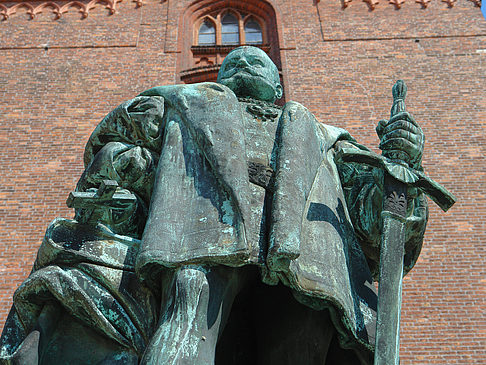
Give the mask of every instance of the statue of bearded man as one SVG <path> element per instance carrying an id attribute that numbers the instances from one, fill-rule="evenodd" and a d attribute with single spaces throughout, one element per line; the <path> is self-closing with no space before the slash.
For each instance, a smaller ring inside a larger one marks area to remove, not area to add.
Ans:
<path id="1" fill-rule="evenodd" d="M 65 328 L 63 339 L 51 328 L 42 332 L 61 343 L 72 335 L 88 347 L 97 345 L 80 339 L 94 333 L 115 343 L 117 348 L 98 343 L 96 361 L 68 363 L 108 363 L 124 356 L 124 364 L 297 364 L 372 364 L 377 298 L 373 283 L 377 276 L 383 195 L 382 172 L 371 167 L 338 161 L 335 154 L 342 148 L 364 149 L 345 130 L 319 123 L 306 108 L 292 101 L 282 107 L 273 103 L 283 95 L 277 68 L 264 51 L 254 47 L 239 47 L 226 56 L 215 83 L 155 87 L 120 105 L 102 121 L 90 137 L 85 154 L 86 169 L 76 189 L 84 194 L 98 191 L 103 180 L 117 181 L 119 195 L 133 196 L 132 203 L 121 206 L 108 199 L 78 203 L 74 221 L 54 221 L 48 230 L 33 273 L 17 291 L 9 327 L 23 327 L 9 353 L 22 348 L 25 338 L 49 318 L 40 298 L 33 299 L 33 291 L 46 286 L 43 296 L 87 330 L 80 335 Z M 382 151 L 400 157 L 408 165 L 420 170 L 424 137 L 419 125 L 404 111 L 378 127 Z M 428 216 L 425 196 L 410 188 L 409 195 L 404 267 L 409 272 L 419 255 Z M 84 282 L 63 298 L 49 282 L 55 277 L 61 289 L 73 275 Z M 77 238 L 68 263 L 64 255 L 46 255 L 57 243 L 57 252 L 64 252 L 67 236 L 74 233 Z M 45 359 L 60 360 L 46 339 L 37 344 Z M 106 255 L 90 258 L 82 248 L 91 244 Z M 131 246 L 120 256 L 106 249 L 108 237 L 112 246 Z M 82 296 L 95 286 L 105 301 Z M 84 304 L 72 304 L 68 296 L 83 297 Z"/>

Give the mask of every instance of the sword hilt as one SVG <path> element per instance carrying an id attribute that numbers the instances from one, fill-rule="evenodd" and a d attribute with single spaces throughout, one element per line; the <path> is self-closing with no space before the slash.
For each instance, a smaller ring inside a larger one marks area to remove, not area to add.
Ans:
<path id="1" fill-rule="evenodd" d="M 422 172 L 409 167 L 402 164 L 398 164 L 386 158 L 371 151 L 361 150 L 357 148 L 341 148 L 337 150 L 336 159 L 346 163 L 358 163 L 368 165 L 382 170 L 386 173 L 410 187 L 418 188 L 421 191 L 429 196 L 443 211 L 447 211 L 456 201 L 456 197 L 444 187 L 427 176 Z"/>
<path id="2" fill-rule="evenodd" d="M 402 80 L 397 80 L 393 87 L 392 88 L 393 104 L 391 110 L 391 117 L 395 116 L 396 115 L 401 112 L 405 112 L 406 110 L 405 99 L 407 92 L 407 87 L 404 81 Z"/>
<path id="3" fill-rule="evenodd" d="M 398 114 L 406 111 L 405 99 L 407 92 L 407 86 L 403 80 L 397 80 L 392 89 L 393 103 L 391 108 L 390 117 L 391 118 Z M 383 151 L 383 155 L 391 160 L 398 162 L 401 161 L 408 161 L 409 158 L 406 152 L 399 150 L 386 150 L 388 151 Z"/>
<path id="4" fill-rule="evenodd" d="M 72 208 L 93 209 L 101 207 L 103 208 L 124 209 L 130 206 L 134 206 L 137 202 L 137 197 L 132 193 L 118 190 L 119 187 L 117 182 L 113 180 L 103 180 L 98 189 L 95 191 L 80 192 L 76 191 L 70 193 L 66 203 L 68 207 Z"/>

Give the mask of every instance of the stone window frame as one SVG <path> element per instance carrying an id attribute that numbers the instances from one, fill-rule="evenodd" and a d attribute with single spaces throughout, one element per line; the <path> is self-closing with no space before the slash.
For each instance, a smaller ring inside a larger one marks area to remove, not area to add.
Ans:
<path id="1" fill-rule="evenodd" d="M 197 41 L 198 45 L 202 45 L 206 46 L 215 45 L 216 43 L 216 25 L 214 21 L 208 17 L 205 17 L 198 27 Z M 212 35 L 212 41 L 210 42 L 201 43 L 201 35 L 204 35 Z M 201 33 L 201 28 L 202 30 L 203 25 L 207 25 L 209 24 L 211 26 L 206 28 L 213 30 L 210 32 Z"/>
<path id="2" fill-rule="evenodd" d="M 262 43 L 247 43 L 250 45 L 262 46 L 268 43 L 267 37 L 266 22 L 260 16 L 247 12 L 232 8 L 222 8 L 212 13 L 204 15 L 194 22 L 193 41 L 192 43 L 194 47 L 217 46 L 236 46 L 247 45 L 245 27 L 250 20 L 254 20 L 259 25 L 262 38 Z M 222 40 L 222 19 L 229 13 L 236 17 L 238 22 L 239 34 L 239 43 L 231 43 L 224 44 Z M 199 32 L 201 25 L 206 21 L 211 22 L 215 29 L 215 45 L 209 45 L 206 44 L 202 45 L 199 44 Z"/>

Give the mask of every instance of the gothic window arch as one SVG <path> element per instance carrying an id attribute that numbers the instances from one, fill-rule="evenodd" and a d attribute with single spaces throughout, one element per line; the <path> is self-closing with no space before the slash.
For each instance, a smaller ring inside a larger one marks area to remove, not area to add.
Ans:
<path id="1" fill-rule="evenodd" d="M 256 46 L 265 51 L 280 69 L 280 52 L 275 9 L 265 0 L 249 0 L 236 2 L 231 0 L 198 0 L 191 4 L 184 13 L 183 25 L 180 29 L 181 41 L 181 52 L 178 57 L 178 75 L 181 82 L 189 83 L 207 81 L 215 81 L 221 64 L 226 55 L 233 49 L 242 45 L 249 45 Z"/>
<path id="2" fill-rule="evenodd" d="M 235 45 L 240 43 L 239 24 L 239 19 L 231 12 L 226 12 L 221 19 L 221 43 L 224 45 Z"/>
<path id="3" fill-rule="evenodd" d="M 247 44 L 262 44 L 263 42 L 262 32 L 260 24 L 252 17 L 250 17 L 245 23 L 244 28 L 245 40 Z"/>
<path id="4" fill-rule="evenodd" d="M 214 22 L 210 20 L 210 19 L 206 17 L 201 24 L 199 28 L 198 35 L 198 44 L 201 45 L 208 45 L 206 46 L 215 45 L 216 43 L 216 34 Z"/>

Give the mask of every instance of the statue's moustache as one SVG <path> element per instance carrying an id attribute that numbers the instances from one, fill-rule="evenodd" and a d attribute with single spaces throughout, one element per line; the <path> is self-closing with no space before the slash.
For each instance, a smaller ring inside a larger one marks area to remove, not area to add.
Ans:
<path id="1" fill-rule="evenodd" d="M 238 73 L 244 72 L 253 76 L 260 77 L 262 77 L 256 73 L 252 70 L 246 67 L 242 68 L 238 68 L 236 69 L 227 76 L 223 78 L 229 78 L 233 76 Z"/>
<path id="2" fill-rule="evenodd" d="M 224 82 L 228 82 L 232 80 L 235 76 L 238 76 L 238 74 L 245 74 L 255 79 L 260 80 L 260 82 L 264 83 L 273 87 L 275 87 L 274 86 L 270 80 L 266 77 L 259 74 L 247 68 L 240 68 L 242 69 L 237 69 L 228 74 L 223 77 L 221 77 L 220 81 Z"/>

